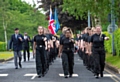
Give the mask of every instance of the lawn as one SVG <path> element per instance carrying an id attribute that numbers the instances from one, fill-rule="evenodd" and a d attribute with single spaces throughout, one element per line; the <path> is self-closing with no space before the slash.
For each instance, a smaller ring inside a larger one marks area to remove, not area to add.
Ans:
<path id="1" fill-rule="evenodd" d="M 112 54 L 107 54 L 106 57 L 106 62 L 109 63 L 114 66 L 120 69 L 120 57 L 118 56 L 112 56 Z"/>
<path id="2" fill-rule="evenodd" d="M 7 59 L 13 57 L 13 52 L 8 52 L 10 51 L 6 52 L 0 52 L 0 59 Z"/>

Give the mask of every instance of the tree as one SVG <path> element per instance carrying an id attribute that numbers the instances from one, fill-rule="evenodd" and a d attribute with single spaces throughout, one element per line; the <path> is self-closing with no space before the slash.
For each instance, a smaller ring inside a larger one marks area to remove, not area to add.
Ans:
<path id="1" fill-rule="evenodd" d="M 39 8 L 43 8 L 47 13 L 46 12 L 47 19 L 49 15 L 50 5 L 52 6 L 52 10 L 54 14 L 55 6 L 57 8 L 58 12 L 58 18 L 61 25 L 61 27 L 66 26 L 71 27 L 75 32 L 76 29 L 80 29 L 78 30 L 85 28 L 87 26 L 87 22 L 86 19 L 82 18 L 82 20 L 79 16 L 76 20 L 76 17 L 68 12 L 66 11 L 62 12 L 63 8 L 63 6 L 62 8 L 63 2 L 65 0 L 41 0 L 42 5 L 39 6 Z M 73 10 L 72 12 L 74 12 Z"/>
<path id="2" fill-rule="evenodd" d="M 101 19 L 102 22 L 103 20 L 103 24 L 108 18 L 107 19 L 108 15 L 111 11 L 111 0 L 63 0 L 63 6 L 62 4 L 63 10 L 65 13 L 66 11 L 70 14 L 76 16 L 77 19 L 80 15 L 81 18 L 85 18 L 88 16 L 86 15 L 84 14 L 87 13 L 89 9 L 90 13 L 91 11 L 91 16 L 93 17 L 97 17 Z M 120 16 L 119 12 L 120 14 L 119 8 L 120 10 L 120 0 L 115 0 L 115 3 L 113 9 L 115 13 L 116 17 L 120 17 Z"/>
<path id="3" fill-rule="evenodd" d="M 24 32 L 28 32 L 28 33 L 31 37 L 37 33 L 37 29 L 38 25 L 40 25 L 46 27 L 47 27 L 48 23 L 49 22 L 45 19 L 45 15 L 44 15 L 37 10 L 35 12 L 35 8 L 25 2 L 23 2 L 20 0 L 0 0 L 0 32 L 1 34 L 0 41 L 5 41 L 4 38 L 5 38 L 4 35 L 3 20 L 4 17 L 4 26 L 5 24 L 7 34 L 6 34 L 8 38 L 7 39 L 9 40 L 11 35 L 14 33 L 14 28 L 18 27 L 19 29 L 20 27 L 20 31 L 23 35 Z"/>

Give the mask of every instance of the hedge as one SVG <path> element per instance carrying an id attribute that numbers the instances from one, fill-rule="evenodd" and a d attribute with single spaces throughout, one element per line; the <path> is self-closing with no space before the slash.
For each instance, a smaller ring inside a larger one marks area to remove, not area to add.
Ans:
<path id="1" fill-rule="evenodd" d="M 120 29 L 117 29 L 114 33 L 114 42 L 116 54 L 118 56 L 120 56 Z M 112 52 L 112 35 L 107 32 L 103 32 L 103 34 L 104 34 L 110 38 L 110 40 L 106 41 L 105 42 L 105 46 L 106 52 L 111 54 Z"/>
<path id="2" fill-rule="evenodd" d="M 0 42 L 0 51 L 6 51 L 6 43 L 4 42 Z"/>

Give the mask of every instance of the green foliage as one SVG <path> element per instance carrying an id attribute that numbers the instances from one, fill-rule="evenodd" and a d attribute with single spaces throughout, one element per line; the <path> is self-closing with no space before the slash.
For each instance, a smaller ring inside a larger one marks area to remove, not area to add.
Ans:
<path id="1" fill-rule="evenodd" d="M 62 31 L 60 29 L 57 33 L 57 35 L 61 35 L 62 33 Z"/>
<path id="2" fill-rule="evenodd" d="M 114 41 L 116 53 L 117 56 L 120 56 L 120 29 L 117 29 L 114 33 L 115 39 L 114 37 Z M 104 34 L 110 38 L 110 40 L 106 41 L 105 42 L 105 48 L 107 53 L 111 54 L 112 52 L 112 45 L 111 47 L 112 43 L 112 38 L 110 34 L 107 33 L 109 32 L 103 32 L 103 34 Z"/>
<path id="3" fill-rule="evenodd" d="M 109 23 L 108 22 L 104 22 L 104 24 L 102 24 L 102 31 L 107 31 L 107 30 Z"/>
<path id="4" fill-rule="evenodd" d="M 87 18 L 88 9 L 90 12 L 92 17 L 96 16 L 100 18 L 103 24 L 105 21 L 108 21 L 108 15 L 111 11 L 111 7 L 112 3 L 111 2 L 112 0 L 63 0 L 63 6 L 62 4 L 63 10 L 63 12 L 67 12 L 72 15 L 74 15 L 77 19 L 80 15 L 81 18 Z M 116 17 L 120 17 L 120 13 L 119 11 L 120 7 L 118 5 L 120 4 L 120 0 L 114 0 L 115 1 L 112 9 L 114 10 L 114 15 L 115 13 Z"/>
<path id="5" fill-rule="evenodd" d="M 6 43 L 4 42 L 0 42 L 0 51 L 5 51 L 6 49 Z"/>
<path id="6" fill-rule="evenodd" d="M 111 41 L 112 39 L 111 35 L 107 32 L 103 32 L 103 34 L 104 34 L 110 38 L 110 40 L 104 42 L 106 43 L 103 45 L 105 45 L 105 49 L 107 53 L 112 53 L 112 50 L 111 43 L 112 45 Z"/>
<path id="7" fill-rule="evenodd" d="M 114 37 L 115 42 L 115 47 L 117 56 L 120 56 L 120 29 L 118 29 L 114 32 L 115 38 Z"/>
<path id="8" fill-rule="evenodd" d="M 9 41 L 11 35 L 14 33 L 14 28 L 18 27 L 20 29 L 20 33 L 24 34 L 22 33 L 27 32 L 30 37 L 31 35 L 31 37 L 37 33 L 37 27 L 40 25 L 44 27 L 47 27 L 48 25 L 48 21 L 44 18 L 47 17 L 43 14 L 39 12 L 41 11 L 35 10 L 35 8 L 25 2 L 23 2 L 20 0 L 0 0 L 0 32 L 1 34 L 0 41 L 5 41 L 4 38 L 4 34 L 3 21 L 3 19 L 6 26 L 7 36 Z"/>

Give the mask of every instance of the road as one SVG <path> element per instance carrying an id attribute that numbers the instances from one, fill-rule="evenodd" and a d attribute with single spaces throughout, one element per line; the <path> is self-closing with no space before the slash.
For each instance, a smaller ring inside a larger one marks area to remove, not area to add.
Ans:
<path id="1" fill-rule="evenodd" d="M 49 71 L 48 72 L 45 76 L 46 77 L 38 78 L 36 74 L 35 63 L 35 59 L 31 58 L 31 60 L 26 62 L 22 62 L 23 68 L 19 69 L 14 69 L 14 64 L 13 60 L 11 61 L 0 63 L 0 82 L 120 82 L 119 75 L 114 74 L 110 72 L 107 69 L 104 73 L 104 77 L 103 78 L 95 79 L 94 75 L 84 67 L 81 59 L 76 55 L 75 56 L 75 61 L 74 72 L 74 76 L 71 78 L 65 79 L 63 75 L 62 64 L 60 63 L 62 63 L 60 58 L 57 58 L 54 62 L 50 67 Z"/>

